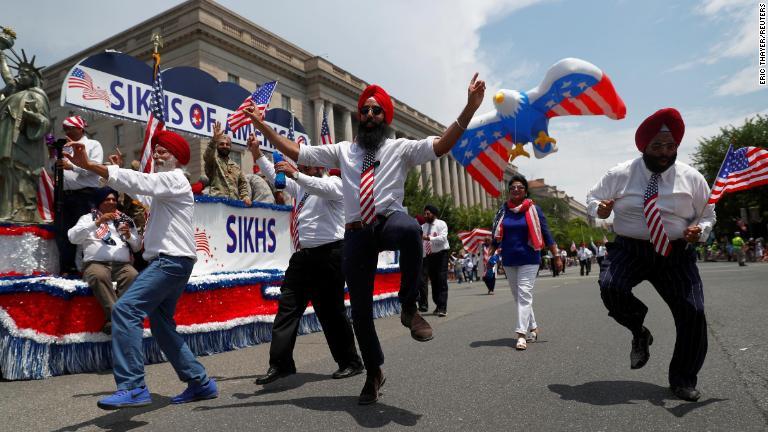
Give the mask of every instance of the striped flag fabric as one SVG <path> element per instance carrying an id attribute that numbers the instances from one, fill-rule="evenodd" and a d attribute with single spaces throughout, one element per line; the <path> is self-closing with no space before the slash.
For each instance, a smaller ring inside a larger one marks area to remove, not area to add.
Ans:
<path id="1" fill-rule="evenodd" d="M 744 190 L 763 185 L 768 184 L 768 150 L 758 147 L 744 147 L 734 150 L 732 145 L 730 145 L 713 186 L 708 203 L 709 204 L 717 203 L 722 196 L 726 193 Z"/>
<path id="2" fill-rule="evenodd" d="M 327 117 L 327 113 L 324 109 L 322 116 L 322 120 L 320 132 L 320 138 L 322 144 L 330 144 L 334 142 L 331 135 Z"/>
<path id="3" fill-rule="evenodd" d="M 277 81 L 271 81 L 263 84 L 251 95 L 247 97 L 234 113 L 229 116 L 227 120 L 230 130 L 234 132 L 238 130 L 241 127 L 251 123 L 251 120 L 245 114 L 245 109 L 253 104 L 259 113 L 264 113 L 268 108 L 273 93 L 277 85 Z"/>
<path id="4" fill-rule="evenodd" d="M 526 92 L 501 89 L 493 97 L 495 110 L 473 117 L 451 151 L 452 155 L 483 188 L 490 196 L 497 197 L 503 192 L 503 174 L 510 159 L 521 155 L 530 156 L 523 146 L 531 142 L 535 158 L 542 158 L 557 151 L 556 141 L 548 135 L 549 119 L 557 116 L 576 115 L 603 115 L 612 119 L 623 119 L 626 114 L 626 107 L 607 75 L 595 65 L 580 59 L 568 58 L 560 61 L 550 67 L 540 85 Z"/>
<path id="5" fill-rule="evenodd" d="M 196 252 L 201 251 L 210 257 L 212 256 L 208 239 L 207 234 L 204 229 L 200 231 L 196 231 L 194 236 L 195 242 Z"/>
<path id="6" fill-rule="evenodd" d="M 95 86 L 91 77 L 87 72 L 82 69 L 75 67 L 67 80 L 67 84 L 68 88 L 78 88 L 83 90 L 82 96 L 84 100 L 103 100 L 107 105 L 111 104 L 108 92 Z"/>
<path id="7" fill-rule="evenodd" d="M 658 182 L 661 176 L 661 173 L 653 173 L 650 179 L 644 195 L 644 214 L 650 233 L 650 240 L 653 245 L 655 251 L 662 256 L 668 256 L 671 251 L 671 244 L 662 223 L 661 214 L 659 209 L 656 205 L 658 198 Z"/>
<path id="8" fill-rule="evenodd" d="M 159 53 L 154 53 L 153 84 L 152 94 L 150 96 L 150 114 L 148 119 L 141 151 L 140 167 L 140 171 L 146 173 L 154 172 L 152 154 L 153 154 L 152 141 L 152 137 L 158 132 L 164 129 L 165 122 L 164 115 L 164 104 L 161 72 L 159 68 L 160 62 L 160 57 Z"/>
<path id="9" fill-rule="evenodd" d="M 371 224 L 375 219 L 375 206 L 373 194 L 374 186 L 375 158 L 375 151 L 366 151 L 362 165 L 360 189 L 360 199 L 361 219 L 364 224 Z"/>
<path id="10" fill-rule="evenodd" d="M 42 220 L 46 222 L 54 221 L 54 183 L 52 179 L 45 169 L 40 171 L 40 176 L 38 180 L 37 201 L 38 212 Z"/>
<path id="11" fill-rule="evenodd" d="M 478 253 L 479 250 L 484 241 L 491 238 L 491 231 L 487 229 L 476 228 L 471 231 L 461 231 L 457 233 L 457 235 L 461 241 L 465 250 L 471 253 Z"/>

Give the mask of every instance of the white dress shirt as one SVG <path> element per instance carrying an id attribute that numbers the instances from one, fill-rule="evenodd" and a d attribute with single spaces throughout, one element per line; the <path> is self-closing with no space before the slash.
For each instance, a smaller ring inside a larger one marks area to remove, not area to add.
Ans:
<path id="1" fill-rule="evenodd" d="M 429 235 L 430 239 L 432 253 L 436 253 L 445 250 L 449 249 L 448 236 L 448 230 L 447 225 L 443 220 L 435 219 L 433 223 L 425 223 L 421 225 L 423 235 Z M 426 256 L 426 250 L 422 253 Z"/>
<path id="2" fill-rule="evenodd" d="M 585 247 L 581 247 L 583 248 L 579 248 L 577 252 L 577 256 L 579 260 L 589 260 L 593 255 L 593 253 L 589 248 Z"/>
<path id="3" fill-rule="evenodd" d="M 344 231 L 342 181 L 338 176 L 332 176 L 323 178 L 308 176 L 299 172 L 296 181 L 287 176 L 285 190 L 297 200 L 296 205 L 298 205 L 305 192 L 309 194 L 298 216 L 298 232 L 301 248 L 310 248 L 320 246 L 344 239 Z M 256 161 L 269 183 L 274 184 L 275 174 L 273 163 L 263 156 Z"/>
<path id="4" fill-rule="evenodd" d="M 670 240 L 682 239 L 685 229 L 695 223 L 699 216 L 698 225 L 702 230 L 700 239 L 706 239 L 716 220 L 714 206 L 706 204 L 710 193 L 710 189 L 704 177 L 693 168 L 681 162 L 676 163 L 662 173 L 659 182 L 658 199 L 656 205 L 660 211 L 664 228 Z M 607 172 L 590 191 L 587 196 L 588 214 L 595 218 L 600 200 L 615 200 L 613 209 L 614 219 L 614 231 L 619 235 L 631 238 L 646 240 L 651 236 L 643 212 L 644 194 L 652 174 L 640 157 L 620 164 Z"/>
<path id="5" fill-rule="evenodd" d="M 422 140 L 394 139 L 386 139 L 376 152 L 376 160 L 378 164 L 374 172 L 374 201 L 376 214 L 387 215 L 393 211 L 405 211 L 402 203 L 404 196 L 404 183 L 410 169 L 429 161 L 437 159 L 433 146 L 434 136 Z M 342 174 L 345 218 L 347 223 L 360 221 L 360 183 L 362 166 L 365 150 L 355 143 L 345 141 L 340 143 L 314 146 L 305 145 L 300 147 L 298 164 L 340 169 Z"/>
<path id="6" fill-rule="evenodd" d="M 598 247 L 597 252 L 597 257 L 604 257 L 606 254 L 606 247 L 603 245 L 602 245 Z"/>
<path id="7" fill-rule="evenodd" d="M 76 190 L 88 187 L 100 188 L 100 176 L 82 168 L 73 165 L 73 170 L 63 170 L 64 179 L 63 186 L 63 190 Z M 85 145 L 85 149 L 89 159 L 99 164 L 103 163 L 103 150 L 99 141 L 89 139 L 84 135 L 78 142 Z M 71 148 L 65 148 L 63 153 L 72 154 Z"/>
<path id="8" fill-rule="evenodd" d="M 161 254 L 178 257 L 187 257 L 196 259 L 193 225 L 194 200 L 190 184 L 180 168 L 167 172 L 146 174 L 127 169 L 122 169 L 114 165 L 107 166 L 109 175 L 107 184 L 115 190 L 127 193 L 139 199 L 142 194 L 141 201 L 149 204 L 149 213 L 144 232 L 144 260 L 151 261 Z"/>
<path id="9" fill-rule="evenodd" d="M 115 224 L 111 221 L 105 222 L 116 245 L 110 245 L 103 242 L 96 234 L 99 227 L 95 222 L 91 213 L 81 216 L 76 224 L 68 232 L 68 238 L 71 243 L 81 245 L 83 252 L 83 262 L 86 263 L 91 261 L 118 262 L 126 263 L 131 261 L 131 250 L 137 253 L 141 248 L 142 240 L 137 231 L 135 226 L 130 228 L 130 238 L 125 243 L 120 237 L 120 232 L 115 228 Z"/>

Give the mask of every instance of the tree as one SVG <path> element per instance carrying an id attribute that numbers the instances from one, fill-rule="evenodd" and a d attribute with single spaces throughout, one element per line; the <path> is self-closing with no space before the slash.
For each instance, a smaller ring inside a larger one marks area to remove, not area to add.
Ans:
<path id="1" fill-rule="evenodd" d="M 704 176 L 711 185 L 714 181 L 730 143 L 736 148 L 748 146 L 768 147 L 768 116 L 757 115 L 756 117 L 746 119 L 745 124 L 739 127 L 728 126 L 720 129 L 720 134 L 700 140 L 697 148 L 692 156 L 693 164 Z M 716 229 L 718 237 L 732 234 L 736 229 L 736 221 L 742 218 L 741 209 L 755 209 L 758 216 L 757 220 L 749 219 L 750 234 L 755 237 L 766 235 L 766 228 L 764 222 L 768 216 L 768 196 L 764 185 L 750 190 L 737 192 L 724 195 L 716 205 L 717 221 Z"/>

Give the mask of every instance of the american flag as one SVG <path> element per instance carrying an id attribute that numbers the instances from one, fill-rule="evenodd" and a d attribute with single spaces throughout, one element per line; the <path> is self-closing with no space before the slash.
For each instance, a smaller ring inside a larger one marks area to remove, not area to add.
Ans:
<path id="1" fill-rule="evenodd" d="M 82 96 L 84 100 L 103 100 L 108 106 L 110 103 L 109 93 L 107 91 L 94 86 L 92 79 L 88 73 L 77 67 L 75 67 L 72 72 L 67 81 L 68 88 L 79 88 L 84 90 Z"/>
<path id="2" fill-rule="evenodd" d="M 320 133 L 321 144 L 329 144 L 333 143 L 333 141 L 328 123 L 327 112 L 324 110 L 323 112 Z"/>
<path id="3" fill-rule="evenodd" d="M 745 147 L 734 150 L 731 144 L 726 154 L 724 161 L 713 186 L 708 203 L 711 204 L 717 203 L 722 196 L 727 192 L 739 191 L 749 189 L 758 186 L 768 184 L 768 152 L 766 149 L 757 147 Z"/>
<path id="4" fill-rule="evenodd" d="M 277 84 L 277 81 L 270 81 L 262 85 L 251 95 L 247 97 L 234 113 L 229 116 L 227 120 L 230 130 L 234 132 L 243 126 L 251 123 L 251 120 L 245 115 L 244 110 L 253 104 L 258 112 L 259 113 L 264 113 L 268 108 L 274 90 Z"/>
<path id="5" fill-rule="evenodd" d="M 205 230 L 200 231 L 196 231 L 194 237 L 195 241 L 196 251 L 202 251 L 210 257 L 212 257 L 210 246 L 208 240 L 207 234 Z"/>
<path id="6" fill-rule="evenodd" d="M 653 245 L 656 252 L 663 256 L 668 256 L 671 251 L 671 244 L 663 226 L 660 210 L 656 205 L 658 198 L 658 181 L 660 177 L 660 173 L 653 173 L 645 192 L 644 199 L 644 214 L 650 233 L 650 240 Z"/>
<path id="7" fill-rule="evenodd" d="M 150 114 L 148 119 L 141 151 L 140 172 L 149 173 L 153 172 L 153 163 L 152 156 L 153 150 L 151 142 L 154 135 L 158 132 L 164 129 L 164 106 L 163 108 L 164 99 L 161 74 L 159 67 L 160 63 L 160 54 L 153 54 L 154 59 L 153 78 L 153 86 L 152 93 L 150 97 Z"/>
<path id="8" fill-rule="evenodd" d="M 54 220 L 54 200 L 53 196 L 54 190 L 54 183 L 47 171 L 43 169 L 41 170 L 38 182 L 37 199 L 37 203 L 38 211 L 42 220 L 47 222 Z"/>
<path id="9" fill-rule="evenodd" d="M 457 234 L 462 243 L 465 250 L 471 253 L 478 253 L 480 247 L 486 239 L 491 239 L 491 231 L 486 229 L 476 228 L 471 231 L 459 231 Z"/>

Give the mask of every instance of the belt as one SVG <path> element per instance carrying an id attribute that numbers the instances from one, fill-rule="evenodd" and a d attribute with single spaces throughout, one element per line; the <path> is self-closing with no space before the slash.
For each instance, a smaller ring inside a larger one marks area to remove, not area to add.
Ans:
<path id="1" fill-rule="evenodd" d="M 361 230 L 367 226 L 365 225 L 364 225 L 362 221 L 353 221 L 355 222 L 346 223 L 345 226 L 345 231 L 354 231 Z"/>

